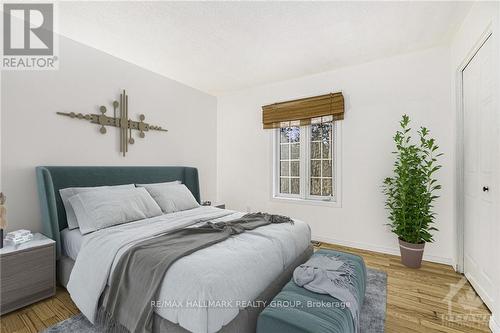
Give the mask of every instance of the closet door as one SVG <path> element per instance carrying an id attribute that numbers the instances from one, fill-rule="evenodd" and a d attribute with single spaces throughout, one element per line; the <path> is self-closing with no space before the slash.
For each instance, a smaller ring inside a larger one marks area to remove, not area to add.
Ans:
<path id="1" fill-rule="evenodd" d="M 464 141 L 464 273 L 485 303 L 491 308 L 493 302 L 494 284 L 494 273 L 499 254 L 495 252 L 496 247 L 495 242 L 499 241 L 495 224 L 499 186 L 498 181 L 498 152 L 497 113 L 495 97 L 496 83 L 496 66 L 494 56 L 494 47 L 491 35 L 463 71 Z"/>

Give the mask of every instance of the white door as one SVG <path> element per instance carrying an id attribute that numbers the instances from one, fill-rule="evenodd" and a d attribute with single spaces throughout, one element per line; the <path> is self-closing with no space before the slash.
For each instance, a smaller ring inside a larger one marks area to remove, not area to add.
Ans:
<path id="1" fill-rule="evenodd" d="M 496 62 L 494 56 L 493 36 L 490 36 L 475 55 L 463 71 L 462 76 L 463 81 L 464 133 L 464 273 L 488 307 L 492 307 L 494 295 L 494 274 L 497 258 L 500 254 L 495 252 L 495 243 L 497 239 L 495 223 L 496 215 L 496 204 L 500 187 L 498 183 L 498 151 L 497 114 L 495 97 L 496 81 Z"/>

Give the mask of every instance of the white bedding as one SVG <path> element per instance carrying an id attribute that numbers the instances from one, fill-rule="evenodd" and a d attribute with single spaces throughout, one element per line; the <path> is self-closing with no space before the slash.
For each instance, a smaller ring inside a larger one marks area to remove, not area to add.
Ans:
<path id="1" fill-rule="evenodd" d="M 232 237 L 224 241 L 180 259 L 168 269 L 157 300 L 171 302 L 155 309 L 158 315 L 193 332 L 215 332 L 228 323 L 238 314 L 239 309 L 249 305 L 244 303 L 252 301 L 301 253 L 310 245 L 310 228 L 303 222 L 297 221 L 293 224 L 282 224 L 265 226 Z M 93 322 L 98 300 L 107 282 L 114 265 L 125 250 L 137 242 L 155 235 L 194 225 L 208 219 L 231 220 L 244 214 L 210 207 L 200 207 L 194 209 L 170 214 L 100 230 L 85 236 L 83 240 L 69 281 L 68 288 L 72 298 L 83 313 Z M 214 306 L 196 306 L 216 301 Z"/>
<path id="2" fill-rule="evenodd" d="M 61 231 L 61 236 L 62 250 L 62 254 L 74 260 L 76 260 L 85 236 L 81 234 L 80 229 L 70 229 L 66 228 Z"/>

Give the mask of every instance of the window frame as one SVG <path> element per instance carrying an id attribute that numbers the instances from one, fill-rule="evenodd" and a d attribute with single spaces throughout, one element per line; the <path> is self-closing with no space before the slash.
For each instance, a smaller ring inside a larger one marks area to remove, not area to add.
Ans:
<path id="1" fill-rule="evenodd" d="M 282 200 L 298 203 L 316 204 L 341 207 L 341 141 L 341 121 L 332 121 L 332 143 L 331 147 L 332 161 L 332 186 L 333 196 L 329 197 L 313 195 L 310 194 L 310 158 L 311 150 L 310 145 L 311 129 L 311 125 L 299 126 L 300 130 L 300 161 L 299 165 L 300 169 L 300 194 L 287 194 L 280 193 L 280 128 L 274 129 L 272 135 L 272 199 L 281 201 Z"/>

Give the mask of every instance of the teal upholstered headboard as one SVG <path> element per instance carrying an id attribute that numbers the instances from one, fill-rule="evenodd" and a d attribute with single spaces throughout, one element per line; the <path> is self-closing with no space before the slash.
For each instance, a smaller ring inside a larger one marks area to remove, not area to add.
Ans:
<path id="1" fill-rule="evenodd" d="M 122 167 L 68 166 L 41 166 L 36 168 L 38 192 L 42 213 L 42 221 L 44 234 L 56 241 L 57 255 L 61 254 L 60 231 L 67 227 L 66 214 L 59 192 L 60 189 L 71 187 L 88 187 L 110 185 L 151 183 L 164 182 L 179 180 L 189 188 L 198 202 L 200 201 L 198 172 L 196 168 L 172 166 L 157 167 L 129 166 Z"/>

